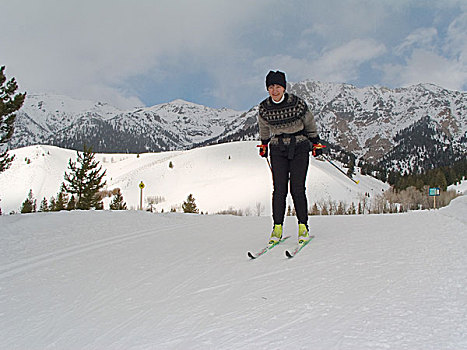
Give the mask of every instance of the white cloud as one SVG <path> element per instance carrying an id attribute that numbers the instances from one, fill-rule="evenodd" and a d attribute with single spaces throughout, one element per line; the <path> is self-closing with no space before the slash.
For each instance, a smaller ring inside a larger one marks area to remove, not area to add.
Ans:
<path id="1" fill-rule="evenodd" d="M 457 17 L 448 27 L 446 44 L 445 48 L 446 52 L 454 57 L 457 57 L 460 62 L 465 65 L 467 62 L 467 8 L 466 12 Z"/>
<path id="2" fill-rule="evenodd" d="M 433 41 L 437 37 L 438 33 L 436 28 L 431 27 L 429 28 L 419 28 L 407 36 L 403 42 L 395 48 L 395 52 L 400 55 L 407 51 L 411 50 L 415 47 L 421 47 L 425 48 L 432 47 Z"/>
<path id="3" fill-rule="evenodd" d="M 399 86 L 404 86 L 427 82 L 434 83 L 443 87 L 456 90 L 463 90 L 467 81 L 467 70 L 466 66 L 458 61 L 449 59 L 441 56 L 433 52 L 422 49 L 415 49 L 407 60 L 404 65 L 385 64 L 382 68 L 385 75 L 384 80 L 389 82 L 394 85 Z"/>
<path id="4" fill-rule="evenodd" d="M 294 81 L 309 79 L 316 79 L 326 81 L 344 82 L 353 80 L 358 77 L 358 70 L 361 65 L 371 60 L 380 56 L 386 52 L 386 47 L 382 44 L 370 39 L 365 40 L 361 39 L 356 39 L 331 50 L 326 50 L 317 57 L 313 59 L 298 58 L 287 55 L 279 55 L 271 57 L 265 57 L 255 61 L 255 66 L 267 69 L 281 69 L 286 71 L 289 80 Z"/>
<path id="5" fill-rule="evenodd" d="M 443 41 L 438 30 L 434 28 L 419 28 L 406 37 L 404 41 L 396 47 L 396 53 L 402 57 L 403 63 L 398 64 L 388 63 L 382 65 L 381 68 L 384 74 L 384 80 L 396 86 L 405 85 L 403 86 L 426 82 L 434 83 L 443 87 L 456 90 L 465 90 L 467 83 L 467 43 L 466 39 L 467 27 L 467 13 L 462 13 L 450 23 L 447 30 L 445 40 Z M 444 42 L 444 45 L 436 45 L 440 42 Z"/>
<path id="6" fill-rule="evenodd" d="M 317 71 L 321 71 L 322 79 L 333 81 L 339 81 L 343 82 L 358 79 L 358 70 L 361 65 L 378 57 L 385 53 L 386 51 L 385 45 L 370 39 L 355 39 L 339 47 L 324 53 L 314 64 Z"/>

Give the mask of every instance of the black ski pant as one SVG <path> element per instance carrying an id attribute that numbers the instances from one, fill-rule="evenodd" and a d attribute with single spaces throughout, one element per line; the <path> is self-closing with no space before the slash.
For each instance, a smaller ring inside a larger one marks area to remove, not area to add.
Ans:
<path id="1" fill-rule="evenodd" d="M 273 177 L 273 216 L 274 224 L 283 224 L 284 220 L 289 181 L 290 179 L 290 189 L 298 221 L 303 224 L 307 225 L 308 221 L 307 199 L 305 191 L 305 184 L 307 172 L 309 164 L 309 152 L 305 152 L 295 153 L 292 159 L 284 152 L 271 152 L 271 162 Z"/>

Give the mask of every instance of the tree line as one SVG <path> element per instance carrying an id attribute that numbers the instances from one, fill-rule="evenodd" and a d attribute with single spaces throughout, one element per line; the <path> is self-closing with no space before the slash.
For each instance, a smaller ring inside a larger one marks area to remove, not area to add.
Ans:
<path id="1" fill-rule="evenodd" d="M 425 187 L 438 187 L 445 191 L 449 185 L 457 184 L 464 179 L 467 173 L 467 159 L 463 159 L 455 162 L 449 166 L 444 166 L 429 170 L 420 174 L 413 174 L 401 175 L 397 173 L 392 173 L 388 178 L 388 182 L 397 191 L 405 190 L 410 187 L 414 187 L 419 190 L 421 190 Z"/>
<path id="2" fill-rule="evenodd" d="M 103 210 L 103 198 L 109 194 L 108 191 L 102 191 L 107 182 L 104 179 L 106 172 L 95 158 L 95 154 L 90 147 L 84 145 L 83 152 L 77 151 L 77 161 L 69 160 L 68 169 L 64 175 L 64 181 L 61 185 L 58 193 L 56 197 L 51 197 L 49 201 L 44 197 L 41 202 L 39 208 L 40 212 L 68 210 L 88 210 L 92 209 Z M 110 193 L 114 195 L 109 209 L 116 210 L 126 210 L 127 206 L 119 189 L 117 189 Z M 37 211 L 37 201 L 30 190 L 28 196 L 22 204 L 20 209 L 21 213 L 29 213 Z"/>

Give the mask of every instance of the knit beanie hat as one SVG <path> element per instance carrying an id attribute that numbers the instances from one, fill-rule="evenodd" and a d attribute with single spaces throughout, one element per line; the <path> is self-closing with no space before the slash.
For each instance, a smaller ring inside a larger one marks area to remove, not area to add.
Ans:
<path id="1" fill-rule="evenodd" d="M 273 72 L 275 71 L 271 71 L 267 74 L 266 79 L 266 88 L 267 88 L 271 85 L 276 84 L 282 86 L 285 90 L 286 88 L 286 80 L 285 73 L 284 73 L 280 71 Z"/>

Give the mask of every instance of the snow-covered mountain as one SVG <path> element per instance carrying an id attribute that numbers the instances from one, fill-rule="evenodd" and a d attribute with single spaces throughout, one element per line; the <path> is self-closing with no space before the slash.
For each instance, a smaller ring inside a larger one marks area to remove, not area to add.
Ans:
<path id="1" fill-rule="evenodd" d="M 467 92 L 450 91 L 431 84 L 422 84 L 393 90 L 379 87 L 358 88 L 348 84 L 322 83 L 313 80 L 290 84 L 288 90 L 304 98 L 312 109 L 316 117 L 322 139 L 366 161 L 381 165 L 386 169 L 417 171 L 451 163 L 464 157 L 467 150 Z M 123 111 L 103 103 L 75 100 L 62 96 L 40 95 L 28 95 L 25 104 L 18 114 L 14 135 L 9 144 L 10 148 L 39 144 L 50 144 L 72 149 L 81 149 L 84 143 L 93 147 L 94 151 L 110 153 L 136 153 L 169 150 L 180 150 L 224 142 L 258 139 L 258 131 L 256 123 L 257 106 L 246 112 L 211 108 L 180 100 L 155 106 Z"/>
<path id="2" fill-rule="evenodd" d="M 208 139 L 215 138 L 230 127 L 239 124 L 238 117 L 240 113 L 236 111 L 227 109 L 215 109 L 180 100 L 150 107 L 135 108 L 129 111 L 123 111 L 103 103 L 97 102 L 75 100 L 65 96 L 43 95 L 28 95 L 23 107 L 17 114 L 14 135 L 9 144 L 10 148 L 15 148 L 37 144 L 50 144 L 72 149 L 82 149 L 84 143 L 89 145 L 97 152 L 120 153 L 130 152 L 137 153 L 151 151 L 178 150 L 190 148 L 195 144 L 202 142 Z"/>
<path id="3" fill-rule="evenodd" d="M 163 210 L 167 212 L 174 208 L 181 210 L 181 204 L 192 193 L 201 212 L 215 213 L 232 209 L 251 215 L 256 215 L 260 206 L 260 214 L 268 216 L 271 212 L 272 181 L 269 168 L 265 160 L 258 155 L 255 141 L 246 141 L 221 144 L 182 151 L 136 154 L 96 154 L 96 158 L 106 171 L 107 190 L 120 188 L 129 208 L 138 208 L 140 201 L 140 192 L 139 185 L 142 180 L 145 185 L 143 206 L 147 207 L 148 197 L 156 197 L 164 199 L 154 207 L 159 212 Z M 76 151 L 45 145 L 36 145 L 10 151 L 16 156 L 10 168 L 0 174 L 0 203 L 3 213 L 18 212 L 29 191 L 32 190 L 38 205 L 44 197 L 48 200 L 58 192 L 70 159 L 76 161 Z M 337 205 L 342 200 L 348 207 L 352 202 L 357 206 L 360 201 L 371 196 L 366 200 L 367 204 L 390 186 L 368 176 L 355 175 L 355 179 L 360 180 L 358 185 L 353 182 L 339 172 L 330 163 L 311 159 L 307 182 L 307 191 L 310 209 L 313 203 L 323 204 L 333 202 Z M 289 205 L 293 206 L 289 197 Z"/>
<path id="4" fill-rule="evenodd" d="M 71 129 L 73 125 L 89 120 L 96 119 L 100 120 L 104 123 L 123 112 L 120 110 L 107 104 L 85 100 L 78 100 L 62 95 L 40 94 L 28 94 L 22 107 L 17 113 L 15 124 L 15 128 L 13 136 L 9 143 L 10 148 L 16 148 L 30 145 L 48 143 L 52 141 L 53 137 Z"/>
<path id="5" fill-rule="evenodd" d="M 316 116 L 322 138 L 351 152 L 357 156 L 374 163 L 378 163 L 387 169 L 416 171 L 442 165 L 448 165 L 454 161 L 464 158 L 467 151 L 467 92 L 447 90 L 432 84 L 421 84 L 405 88 L 391 89 L 375 87 L 357 88 L 348 84 L 336 84 L 307 81 L 291 85 L 290 91 L 306 99 Z"/>

